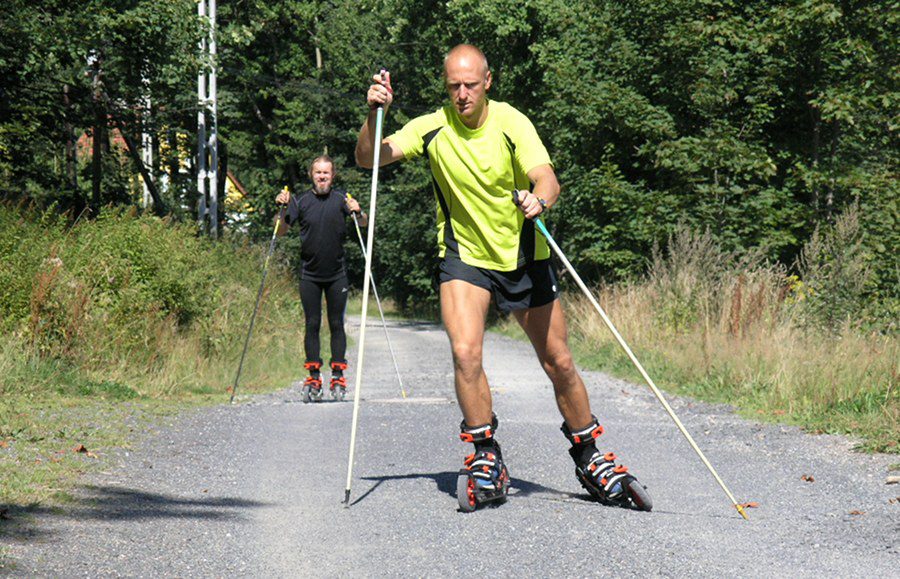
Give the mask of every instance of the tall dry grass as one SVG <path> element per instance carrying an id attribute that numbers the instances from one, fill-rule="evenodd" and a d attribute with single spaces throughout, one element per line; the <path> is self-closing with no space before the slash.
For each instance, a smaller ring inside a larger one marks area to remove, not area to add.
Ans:
<path id="1" fill-rule="evenodd" d="M 714 401 L 729 402 L 750 413 L 798 424 L 815 431 L 849 433 L 862 437 L 865 449 L 900 453 L 900 390 L 900 345 L 894 334 L 867 330 L 866 325 L 846 314 L 863 312 L 864 304 L 848 288 L 864 288 L 864 267 L 858 263 L 838 264 L 857 279 L 841 279 L 821 265 L 817 274 L 840 292 L 839 296 L 827 296 L 828 284 L 814 285 L 815 275 L 806 283 L 777 266 L 765 263 L 752 255 L 737 256 L 723 253 L 708 236 L 683 230 L 671 238 L 666 252 L 656 250 L 647 278 L 635 283 L 599 288 L 599 301 L 655 381 L 676 391 Z M 566 299 L 574 348 L 587 363 L 640 379 L 587 299 L 581 294 Z"/>

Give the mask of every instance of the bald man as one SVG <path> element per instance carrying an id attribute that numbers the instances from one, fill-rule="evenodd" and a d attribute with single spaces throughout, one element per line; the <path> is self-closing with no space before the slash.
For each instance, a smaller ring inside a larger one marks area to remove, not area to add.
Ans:
<path id="1" fill-rule="evenodd" d="M 457 489 L 460 508 L 467 512 L 488 501 L 504 502 L 510 481 L 495 434 L 498 423 L 481 358 L 486 317 L 492 298 L 500 311 L 511 312 L 528 336 L 554 388 L 556 403 L 564 419 L 561 429 L 572 445 L 570 451 L 579 481 L 592 496 L 604 503 L 650 510 L 650 498 L 625 467 L 616 465 L 614 453 L 600 454 L 594 441 L 604 431 L 591 411 L 586 388 L 575 367 L 567 341 L 566 323 L 546 241 L 531 221 L 555 204 L 561 191 L 549 156 L 529 118 L 508 104 L 487 98 L 493 79 L 485 55 L 476 47 L 465 44 L 454 47 L 444 59 L 444 81 L 451 103 L 432 113 L 415 118 L 380 143 L 381 166 L 425 155 L 430 167 L 437 206 L 437 239 L 441 259 L 439 280 L 442 319 L 451 343 L 457 398 L 462 411 L 461 439 L 475 445 L 475 452 L 466 458 Z M 376 108 L 383 107 L 386 114 L 394 99 L 389 72 L 375 76 L 366 96 L 370 111 L 357 137 L 356 160 L 364 169 L 373 167 Z"/>

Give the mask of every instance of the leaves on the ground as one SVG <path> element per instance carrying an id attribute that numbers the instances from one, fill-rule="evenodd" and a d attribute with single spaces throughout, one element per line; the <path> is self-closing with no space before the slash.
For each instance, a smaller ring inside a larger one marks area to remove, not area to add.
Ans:
<path id="1" fill-rule="evenodd" d="M 88 458 L 97 458 L 97 454 L 88 450 L 83 444 L 79 444 L 73 448 L 73 452 L 85 454 Z"/>
<path id="2" fill-rule="evenodd" d="M 855 510 L 853 510 L 848 513 L 851 515 L 857 516 L 858 515 L 864 515 L 865 513 L 865 511 Z"/>
<path id="3" fill-rule="evenodd" d="M 743 508 L 758 508 L 760 503 L 756 502 L 748 502 L 746 503 L 742 503 L 740 506 Z"/>
<path id="4" fill-rule="evenodd" d="M 806 482 L 815 482 L 814 476 L 806 474 L 803 474 L 800 479 Z"/>

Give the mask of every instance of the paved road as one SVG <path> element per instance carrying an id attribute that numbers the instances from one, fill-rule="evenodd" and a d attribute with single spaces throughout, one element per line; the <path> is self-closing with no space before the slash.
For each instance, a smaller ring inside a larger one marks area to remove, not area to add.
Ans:
<path id="1" fill-rule="evenodd" d="M 381 330 L 370 328 L 351 509 L 342 508 L 352 403 L 301 404 L 297 388 L 191 413 L 152 433 L 110 471 L 85 480 L 74 505 L 39 514 L 27 530 L 11 541 L 17 575 L 62 577 L 315 576 L 624 576 L 900 576 L 900 503 L 889 502 L 900 490 L 884 484 L 887 468 L 897 457 L 856 455 L 846 438 L 804 435 L 795 429 L 758 424 L 735 417 L 728 409 L 674 398 L 673 406 L 739 500 L 760 503 L 744 523 L 649 392 L 598 373 L 585 373 L 595 411 L 608 431 L 601 439 L 601 450 L 614 450 L 651 491 L 656 509 L 647 514 L 592 504 L 575 479 L 549 385 L 528 345 L 497 336 L 487 337 L 485 355 L 500 422 L 499 435 L 513 480 L 508 504 L 467 515 L 456 511 L 455 475 L 469 446 L 457 440 L 460 413 L 453 400 L 447 339 L 437 326 L 393 322 L 391 332 L 411 398 L 402 401 Z"/>

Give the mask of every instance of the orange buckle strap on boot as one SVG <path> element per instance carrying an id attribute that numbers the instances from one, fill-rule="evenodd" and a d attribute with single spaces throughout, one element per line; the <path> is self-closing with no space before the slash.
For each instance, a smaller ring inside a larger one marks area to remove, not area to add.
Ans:
<path id="1" fill-rule="evenodd" d="M 320 361 L 308 361 L 304 364 L 304 368 L 310 372 L 310 376 L 305 379 L 303 389 L 303 398 L 304 402 L 309 402 L 313 400 L 317 400 L 321 398 L 322 382 L 320 371 L 322 364 Z"/>
<path id="2" fill-rule="evenodd" d="M 574 444 L 578 444 L 587 440 L 591 440 L 599 438 L 599 436 L 603 434 L 604 430 L 602 426 L 598 424 L 585 434 L 583 431 L 578 433 L 572 433 L 572 439 Z"/>
<path id="3" fill-rule="evenodd" d="M 498 423 L 496 415 L 492 413 L 492 419 L 491 423 L 474 427 L 468 427 L 464 419 L 460 424 L 460 439 L 464 442 L 474 443 L 492 439 L 497 427 Z"/>
<path id="4" fill-rule="evenodd" d="M 348 368 L 348 364 L 345 362 L 332 361 L 330 364 L 332 375 L 330 382 L 330 390 L 334 395 L 336 392 L 336 388 L 346 392 L 347 384 L 346 378 L 343 376 L 343 372 Z"/>
<path id="5" fill-rule="evenodd" d="M 345 399 L 347 387 L 347 383 L 346 379 L 343 375 L 343 372 L 347 369 L 348 365 L 346 362 L 332 361 L 330 364 L 332 374 L 330 382 L 330 391 L 334 400 L 337 401 L 341 401 Z"/>
<path id="6" fill-rule="evenodd" d="M 591 442 L 603 434 L 604 430 L 597 420 L 596 416 L 592 415 L 592 423 L 585 428 L 573 432 L 564 421 L 562 425 L 561 430 L 568 440 L 575 445 Z"/>

